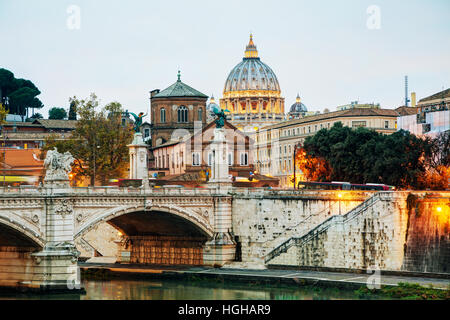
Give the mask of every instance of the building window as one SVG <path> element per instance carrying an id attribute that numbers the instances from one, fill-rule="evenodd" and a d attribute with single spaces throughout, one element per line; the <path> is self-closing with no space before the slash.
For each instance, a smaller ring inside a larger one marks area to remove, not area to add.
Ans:
<path id="1" fill-rule="evenodd" d="M 145 130 L 144 128 L 144 138 L 146 138 L 150 136 L 150 129 L 146 128 Z"/>
<path id="2" fill-rule="evenodd" d="M 160 111 L 160 121 L 161 123 L 165 123 L 166 121 L 166 112 L 165 108 L 162 108 Z"/>
<path id="3" fill-rule="evenodd" d="M 170 155 L 166 155 L 167 163 L 164 167 L 165 168 L 169 168 L 170 167 L 169 156 Z"/>
<path id="4" fill-rule="evenodd" d="M 192 165 L 195 166 L 200 166 L 200 153 L 198 152 L 193 152 L 192 155 Z"/>
<path id="5" fill-rule="evenodd" d="M 187 123 L 188 121 L 188 109 L 184 106 L 182 106 L 178 108 L 178 122 L 181 123 Z"/>
<path id="6" fill-rule="evenodd" d="M 212 166 L 213 158 L 212 160 L 213 156 L 213 153 L 211 152 L 209 153 L 208 154 L 208 166 Z"/>
<path id="7" fill-rule="evenodd" d="M 367 126 L 367 122 L 365 121 L 352 121 L 352 126 L 353 128 L 358 127 L 365 127 Z"/>
<path id="8" fill-rule="evenodd" d="M 233 165 L 233 153 L 228 153 L 228 165 L 231 166 Z"/>
<path id="9" fill-rule="evenodd" d="M 385 121 L 385 127 L 386 129 L 389 128 L 389 121 Z"/>
<path id="10" fill-rule="evenodd" d="M 242 152 L 240 155 L 240 165 L 243 166 L 247 166 L 248 164 L 248 153 L 246 152 Z"/>
<path id="11" fill-rule="evenodd" d="M 198 111 L 198 119 L 196 120 L 201 121 L 202 121 L 202 108 L 199 108 Z"/>

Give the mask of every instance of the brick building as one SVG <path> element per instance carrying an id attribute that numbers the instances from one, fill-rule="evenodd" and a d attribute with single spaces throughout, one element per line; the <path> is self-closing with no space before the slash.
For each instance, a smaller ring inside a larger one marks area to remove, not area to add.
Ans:
<path id="1" fill-rule="evenodd" d="M 204 127 L 206 123 L 206 102 L 209 97 L 187 85 L 180 80 L 180 73 L 178 73 L 178 80 L 172 85 L 162 91 L 156 90 L 151 91 L 151 130 L 152 148 L 161 145 L 170 141 L 175 130 L 178 130 L 176 134 L 180 135 L 193 134 L 195 121 L 199 127 Z"/>

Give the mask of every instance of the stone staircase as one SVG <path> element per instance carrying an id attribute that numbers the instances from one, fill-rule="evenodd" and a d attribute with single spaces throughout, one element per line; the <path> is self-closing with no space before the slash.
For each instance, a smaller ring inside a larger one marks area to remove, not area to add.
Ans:
<path id="1" fill-rule="evenodd" d="M 289 235 L 285 233 L 286 240 L 265 255 L 264 262 L 266 265 L 270 261 L 284 253 L 285 253 L 293 246 L 299 246 L 310 241 L 314 238 L 319 234 L 325 231 L 332 226 L 338 224 L 342 224 L 349 220 L 354 218 L 374 205 L 377 201 L 381 200 L 380 193 L 376 193 L 354 208 L 344 215 L 335 215 L 329 218 L 315 227 L 305 234 L 301 235 L 291 236 L 295 232 L 294 228 L 292 232 L 289 232 Z"/>
<path id="2" fill-rule="evenodd" d="M 328 207 L 320 211 L 310 215 L 304 219 L 294 225 L 287 227 L 284 232 L 269 240 L 268 240 L 262 244 L 263 251 L 270 250 L 270 248 L 276 248 L 290 239 L 294 237 L 299 237 L 303 236 L 304 232 L 300 230 L 299 231 L 299 227 L 303 227 L 305 223 L 317 216 L 320 216 L 323 212 L 330 211 L 331 207 Z M 332 206 L 336 206 L 339 204 L 337 203 Z"/>

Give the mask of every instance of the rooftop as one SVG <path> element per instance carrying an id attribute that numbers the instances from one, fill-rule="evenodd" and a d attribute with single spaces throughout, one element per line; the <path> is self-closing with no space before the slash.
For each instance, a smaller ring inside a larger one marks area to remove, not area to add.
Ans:
<path id="1" fill-rule="evenodd" d="M 391 109 L 362 108 L 352 108 L 354 109 L 349 109 L 320 114 L 292 120 L 268 126 L 263 127 L 263 129 L 273 129 L 286 126 L 295 124 L 299 124 L 311 122 L 328 119 L 340 117 L 356 117 L 361 116 L 368 117 L 375 116 L 398 117 L 399 113 L 395 110 Z"/>
<path id="2" fill-rule="evenodd" d="M 37 119 L 32 123 L 35 124 L 40 124 L 46 128 L 47 129 L 75 129 L 78 121 L 76 120 L 62 120 L 42 119 Z"/>
<path id="3" fill-rule="evenodd" d="M 425 102 L 429 101 L 434 100 L 445 98 L 450 98 L 450 88 L 444 90 L 432 95 L 427 97 L 420 100 L 419 99 L 419 103 L 421 102 Z"/>
<path id="4" fill-rule="evenodd" d="M 208 98 L 208 96 L 187 85 L 180 80 L 180 72 L 178 72 L 178 81 L 173 84 L 172 85 L 153 96 L 152 98 L 156 98 L 177 97 L 193 97 Z"/>

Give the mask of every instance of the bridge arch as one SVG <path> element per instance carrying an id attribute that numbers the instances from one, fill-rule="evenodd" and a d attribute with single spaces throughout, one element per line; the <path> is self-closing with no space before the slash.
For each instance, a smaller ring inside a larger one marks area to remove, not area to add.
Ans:
<path id="1" fill-rule="evenodd" d="M 5 238 L 9 238 L 5 235 L 7 234 L 16 236 L 13 238 L 19 239 L 20 242 L 23 242 L 37 248 L 43 248 L 45 244 L 45 239 L 41 236 L 41 232 L 37 227 L 26 220 L 18 216 L 4 216 L 0 215 L 0 246 L 2 246 L 2 234 Z M 7 240 L 11 242 L 11 239 Z"/>
<path id="2" fill-rule="evenodd" d="M 96 227 L 98 225 L 103 222 L 107 222 L 113 219 L 129 214 L 144 212 L 151 214 L 151 212 L 159 212 L 171 215 L 180 219 L 196 228 L 197 230 L 208 238 L 212 238 L 214 231 L 212 226 L 210 226 L 206 219 L 200 217 L 196 214 L 181 207 L 173 206 L 154 206 L 150 207 L 138 206 L 131 206 L 127 207 L 118 207 L 107 210 L 100 215 L 96 214 L 91 216 L 76 229 L 74 238 L 77 239 Z"/>

